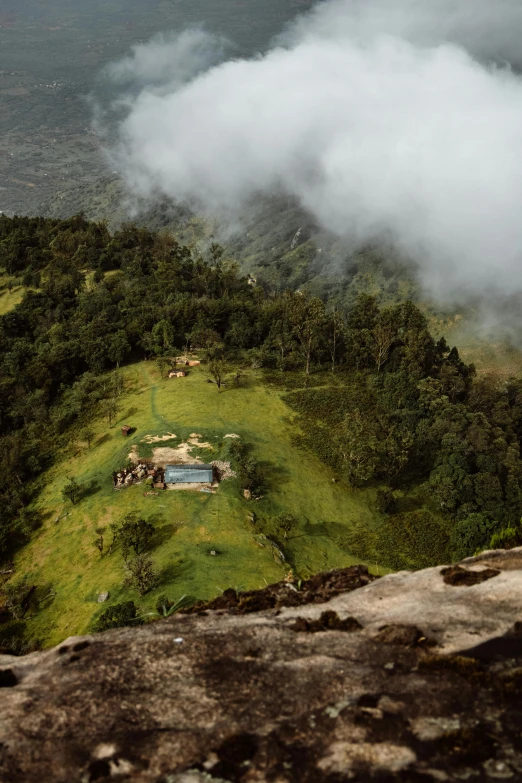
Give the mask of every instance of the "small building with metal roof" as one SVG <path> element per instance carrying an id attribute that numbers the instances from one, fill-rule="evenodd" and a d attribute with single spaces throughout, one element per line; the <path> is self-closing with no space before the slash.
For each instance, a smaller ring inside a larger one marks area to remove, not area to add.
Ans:
<path id="1" fill-rule="evenodd" d="M 164 480 L 166 484 L 173 483 L 212 483 L 213 479 L 213 466 L 210 464 L 176 464 L 174 465 L 166 465 Z"/>

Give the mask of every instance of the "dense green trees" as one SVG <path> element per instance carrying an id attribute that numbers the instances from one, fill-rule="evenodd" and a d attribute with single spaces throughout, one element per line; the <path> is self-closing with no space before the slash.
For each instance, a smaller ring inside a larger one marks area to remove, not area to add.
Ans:
<path id="1" fill-rule="evenodd" d="M 361 296 L 347 316 L 343 338 L 347 342 L 336 387 L 299 389 L 287 395 L 287 402 L 302 415 L 303 442 L 355 486 L 385 482 L 393 488 L 419 487 L 423 503 L 433 516 L 419 513 L 412 528 L 419 542 L 429 528 L 435 536 L 438 517 L 446 521 L 446 535 L 438 535 L 439 551 L 455 558 L 464 557 L 489 544 L 492 535 L 501 528 L 517 524 L 521 514 L 522 468 L 520 438 L 522 432 L 521 381 L 515 379 L 502 386 L 490 378 L 474 379 L 474 367 L 463 364 L 456 349 L 431 339 L 423 314 L 409 302 L 380 312 L 371 296 Z M 412 517 L 400 513 L 388 527 L 388 540 L 398 542 L 411 549 L 404 532 Z M 384 498 L 381 491 L 376 504 L 388 514 L 396 510 L 396 501 Z M 403 534 L 397 535 L 396 520 L 403 519 Z"/>
<path id="2" fill-rule="evenodd" d="M 510 549 L 522 546 L 522 519 L 521 522 L 518 526 L 506 528 L 494 534 L 490 541 L 489 548 L 492 549 Z"/>
<path id="3" fill-rule="evenodd" d="M 473 367 L 463 364 L 457 350 L 431 337 L 423 314 L 410 302 L 381 310 L 373 297 L 361 295 L 348 311 L 301 292 L 274 293 L 248 283 L 217 245 L 210 249 L 209 264 L 168 236 L 127 224 L 112 236 L 103 223 L 92 223 L 79 216 L 66 220 L 0 216 L 0 266 L 29 287 L 20 305 L 0 319 L 0 447 L 4 464 L 0 477 L 0 556 L 28 536 L 39 520 L 27 511 L 40 472 L 51 463 L 57 447 L 68 438 L 72 428 L 89 443 L 89 419 L 94 413 L 105 415 L 111 426 L 118 410 L 122 383 L 115 368 L 123 362 L 154 356 L 163 372 L 177 352 L 199 347 L 208 359 L 210 375 L 221 387 L 227 363 L 265 369 L 270 380 L 289 373 L 300 390 L 288 395 L 288 402 L 304 417 L 304 443 L 354 485 L 386 482 L 390 489 L 420 487 L 430 512 L 449 521 L 452 552 L 467 553 L 488 543 L 494 533 L 517 525 L 522 511 L 522 381 L 513 380 L 501 386 L 489 378 L 475 379 Z M 264 482 L 261 467 L 246 453 L 236 455 L 242 487 L 258 494 Z M 313 388 L 314 373 L 324 369 L 321 388 Z M 378 501 L 389 512 L 394 511 L 395 500 Z M 428 517 L 419 517 L 411 529 L 428 524 Z"/>

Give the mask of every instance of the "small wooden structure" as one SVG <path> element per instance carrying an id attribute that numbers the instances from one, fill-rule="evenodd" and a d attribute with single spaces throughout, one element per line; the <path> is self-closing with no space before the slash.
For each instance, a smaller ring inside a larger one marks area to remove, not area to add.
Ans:
<path id="1" fill-rule="evenodd" d="M 128 436 L 130 433 L 132 429 L 133 428 L 129 425 L 124 425 L 121 427 L 121 431 L 124 436 Z"/>
<path id="2" fill-rule="evenodd" d="M 187 373 L 185 371 L 181 370 L 174 370 L 170 372 L 168 377 L 171 378 L 185 377 Z"/>

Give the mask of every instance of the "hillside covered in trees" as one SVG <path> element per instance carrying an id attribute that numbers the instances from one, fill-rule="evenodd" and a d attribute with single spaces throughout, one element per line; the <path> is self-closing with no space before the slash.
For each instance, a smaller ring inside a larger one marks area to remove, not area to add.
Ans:
<path id="1" fill-rule="evenodd" d="M 222 248 L 214 244 L 204 259 L 166 235 L 127 225 L 111 235 L 103 223 L 90 222 L 80 216 L 67 220 L 0 217 L 0 268 L 26 289 L 21 303 L 0 318 L 0 432 L 3 469 L 0 475 L 0 555 L 6 560 L 40 524 L 30 504 L 41 488 L 41 473 L 53 463 L 57 448 L 71 437 L 71 432 L 87 425 L 94 412 L 110 415 L 118 376 L 108 372 L 123 364 L 150 358 L 164 363 L 187 347 L 200 352 L 211 380 L 250 368 L 264 372 L 265 383 L 284 390 L 286 404 L 298 414 L 295 440 L 335 470 L 339 480 L 353 487 L 377 487 L 377 502 L 387 521 L 378 532 L 359 531 L 341 543 L 347 551 L 366 560 L 377 558 L 394 568 L 418 567 L 468 555 L 493 542 L 519 542 L 518 526 L 522 508 L 522 380 L 515 379 L 503 384 L 476 374 L 445 341 L 432 339 L 424 316 L 410 301 L 381 310 L 373 297 L 362 295 L 346 312 L 304 292 L 275 292 L 240 276 L 236 263 L 224 257 Z"/>

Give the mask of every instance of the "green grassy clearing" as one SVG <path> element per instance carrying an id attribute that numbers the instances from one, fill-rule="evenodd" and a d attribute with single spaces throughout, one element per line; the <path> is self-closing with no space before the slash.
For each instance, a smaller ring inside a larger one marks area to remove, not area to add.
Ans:
<path id="1" fill-rule="evenodd" d="M 92 422 L 97 437 L 91 447 L 72 442 L 62 461 L 44 476 L 44 488 L 36 504 L 46 522 L 15 560 L 16 571 L 41 584 L 51 584 L 57 594 L 27 622 L 29 635 L 51 646 L 68 636 L 86 631 L 94 615 L 109 604 L 98 605 L 97 593 L 109 590 L 111 603 L 132 598 L 146 611 L 152 611 L 159 594 L 166 593 L 174 600 L 184 595 L 210 599 L 226 588 L 253 589 L 283 578 L 290 564 L 300 576 L 361 561 L 341 550 L 335 541 L 357 526 L 374 530 L 382 517 L 372 510 L 373 490 L 355 491 L 332 481 L 332 472 L 317 459 L 292 445 L 293 414 L 281 399 L 281 392 L 265 386 L 253 371 L 244 387 L 218 392 L 215 386 L 205 382 L 205 372 L 195 367 L 185 379 L 161 379 L 154 364 L 145 362 L 125 368 L 127 393 L 121 398 L 118 419 L 110 430 L 105 419 Z M 110 473 L 124 464 L 133 444 L 139 444 L 140 456 L 147 456 L 155 446 L 175 446 L 194 431 L 213 446 L 201 456 L 215 460 L 226 446 L 225 434 L 235 433 L 254 446 L 256 457 L 266 465 L 268 492 L 259 502 L 244 500 L 237 479 L 223 482 L 214 496 L 195 491 L 167 491 L 144 497 L 144 484 L 114 492 Z M 105 527 L 131 510 L 140 512 L 157 526 L 157 541 L 152 556 L 160 572 L 162 584 L 141 600 L 135 590 L 123 587 L 123 561 L 119 551 L 101 557 L 93 545 L 96 528 Z M 294 514 L 301 522 L 284 543 L 288 563 L 283 565 L 274 558 L 271 547 L 259 537 L 264 521 L 284 511 Z M 83 485 L 94 481 L 98 488 L 73 507 L 60 496 L 68 476 L 75 476 Z M 149 445 L 139 442 L 147 435 L 162 436 L 169 432 L 177 434 L 177 440 Z M 126 439 L 119 429 L 126 422 L 137 429 Z M 219 551 L 219 556 L 209 556 L 210 548 Z M 248 519 L 254 511 L 256 524 Z"/>
<path id="2" fill-rule="evenodd" d="M 0 316 L 4 315 L 12 310 L 21 302 L 26 289 L 22 286 L 15 283 L 10 291 L 7 286 L 10 279 L 8 275 L 0 275 Z"/>

